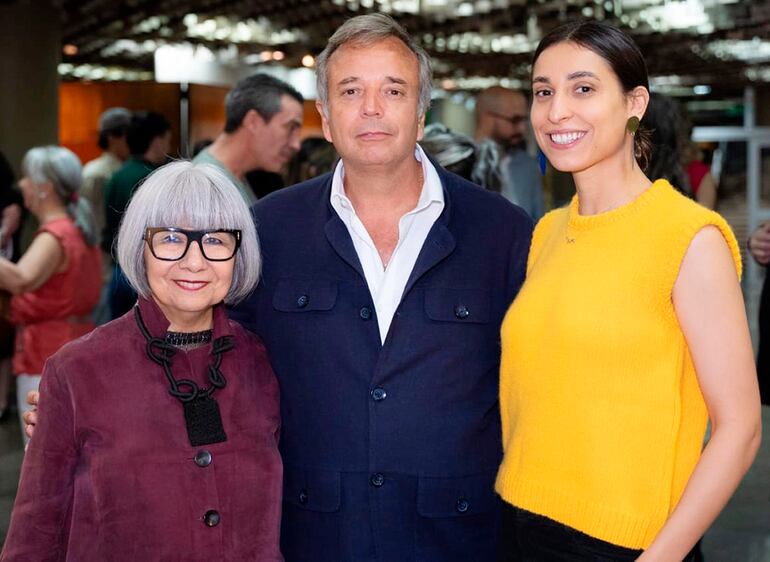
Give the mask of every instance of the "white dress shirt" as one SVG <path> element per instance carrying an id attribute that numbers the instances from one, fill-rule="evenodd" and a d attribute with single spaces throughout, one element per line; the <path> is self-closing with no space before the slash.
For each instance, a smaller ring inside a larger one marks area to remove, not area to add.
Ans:
<path id="1" fill-rule="evenodd" d="M 332 206 L 347 228 L 351 237 L 365 276 L 373 301 L 378 322 L 381 341 L 384 344 L 395 312 L 400 303 L 407 282 L 416 262 L 418 256 L 430 230 L 444 208 L 444 198 L 442 185 L 435 168 L 428 159 L 420 146 L 416 145 L 415 158 L 421 163 L 424 181 L 416 207 L 401 217 L 399 221 L 399 238 L 388 265 L 384 267 L 378 251 L 368 232 L 356 213 L 344 190 L 344 167 L 341 160 L 336 167 L 333 175 L 330 199 Z"/>

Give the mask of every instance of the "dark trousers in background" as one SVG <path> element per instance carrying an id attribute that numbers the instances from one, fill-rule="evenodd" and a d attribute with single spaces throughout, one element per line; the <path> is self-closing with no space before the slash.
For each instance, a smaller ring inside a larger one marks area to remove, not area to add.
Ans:
<path id="1" fill-rule="evenodd" d="M 109 304 L 111 319 L 117 318 L 125 314 L 133 307 L 137 300 L 137 295 L 126 279 L 119 265 L 115 264 L 109 286 Z"/>

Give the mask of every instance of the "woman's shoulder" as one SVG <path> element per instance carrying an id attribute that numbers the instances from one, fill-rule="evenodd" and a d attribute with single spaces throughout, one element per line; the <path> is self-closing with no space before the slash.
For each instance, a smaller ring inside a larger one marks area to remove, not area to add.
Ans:
<path id="1" fill-rule="evenodd" d="M 665 203 L 655 220 L 657 232 L 662 244 L 675 250 L 675 267 L 677 271 L 686 252 L 695 236 L 703 229 L 710 226 L 719 230 L 733 257 L 738 275 L 742 273 L 740 247 L 732 229 L 724 217 L 715 211 L 707 208 L 678 191 L 665 180 L 656 180 L 655 185 L 660 188 Z"/>
<path id="2" fill-rule="evenodd" d="M 688 228 L 700 228 L 709 224 L 722 224 L 727 227 L 725 219 L 717 212 L 707 208 L 696 201 L 677 190 L 666 179 L 657 179 L 653 185 L 662 195 L 661 199 L 662 207 L 659 211 L 661 220 L 667 218 L 672 224 L 684 226 Z"/>
<path id="3" fill-rule="evenodd" d="M 78 232 L 77 226 L 71 217 L 67 216 L 52 220 L 43 224 L 38 227 L 37 233 L 47 232 L 57 237 L 57 238 L 70 235 L 74 233 Z"/>

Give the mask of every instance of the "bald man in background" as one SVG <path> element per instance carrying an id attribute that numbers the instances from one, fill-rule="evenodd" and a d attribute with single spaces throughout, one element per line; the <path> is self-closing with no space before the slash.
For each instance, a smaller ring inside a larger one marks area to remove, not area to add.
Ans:
<path id="1" fill-rule="evenodd" d="M 476 100 L 476 123 L 475 138 L 478 143 L 488 139 L 496 143 L 500 159 L 499 166 L 501 185 L 500 193 L 510 201 L 525 209 L 536 222 L 544 213 L 544 198 L 542 186 L 542 176 L 535 161 L 526 151 L 526 137 L 529 119 L 527 101 L 523 93 L 498 86 L 494 86 L 481 91 Z"/>

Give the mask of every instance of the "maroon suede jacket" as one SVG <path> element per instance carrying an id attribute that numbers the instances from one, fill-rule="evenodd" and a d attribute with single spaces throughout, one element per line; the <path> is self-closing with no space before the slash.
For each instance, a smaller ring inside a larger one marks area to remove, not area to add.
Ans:
<path id="1" fill-rule="evenodd" d="M 168 393 L 168 384 L 161 367 L 146 356 L 146 342 L 136 324 L 133 311 L 60 349 L 46 364 L 42 379 L 38 426 L 25 457 L 10 527 L 0 560 L 46 561 L 50 560 L 109 561 L 163 560 L 192 562 L 214 560 L 280 562 L 279 541 L 282 480 L 282 465 L 278 450 L 279 389 L 261 340 L 226 318 L 221 305 L 214 310 L 213 338 L 234 335 L 235 348 L 224 353 L 220 369 L 228 384 L 216 393 L 227 441 L 196 447 L 189 444 L 181 403 Z M 171 362 L 175 379 L 192 379 L 205 388 L 211 344 L 188 352 L 177 351 Z M 153 301 L 140 300 L 140 309 L 150 334 L 162 338 L 169 324 Z"/>

